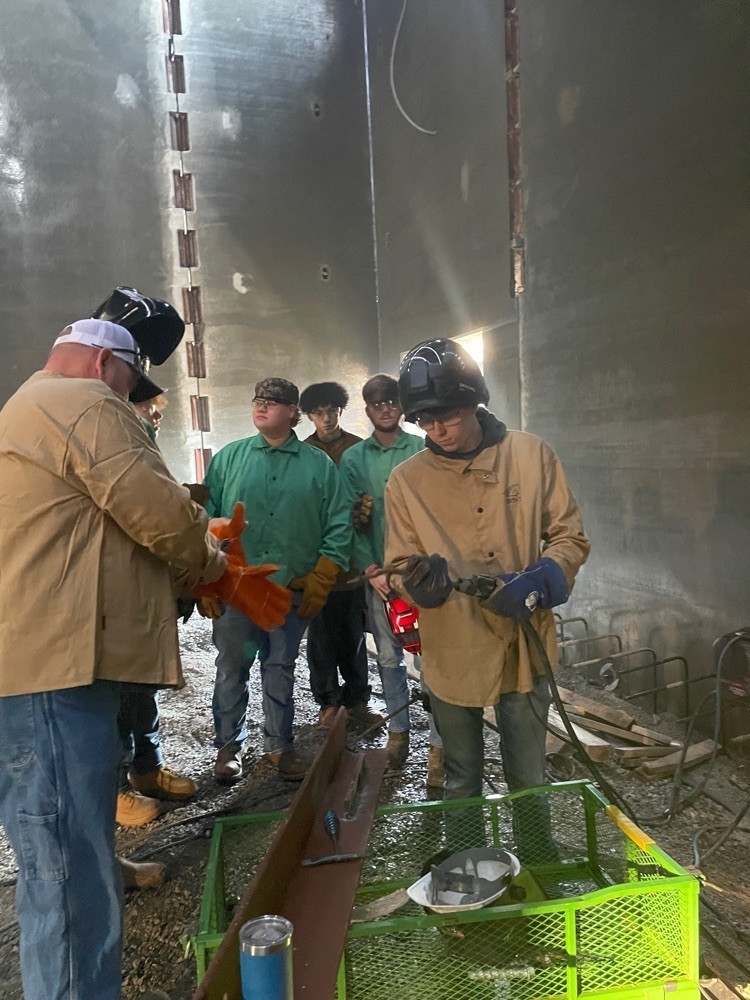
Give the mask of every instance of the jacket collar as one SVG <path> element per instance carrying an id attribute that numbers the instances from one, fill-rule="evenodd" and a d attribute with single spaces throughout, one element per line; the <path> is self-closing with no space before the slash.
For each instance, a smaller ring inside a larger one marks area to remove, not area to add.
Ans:
<path id="1" fill-rule="evenodd" d="M 381 445 L 375 436 L 374 431 L 366 440 L 367 446 L 380 451 L 384 451 L 394 449 L 401 450 L 407 448 L 409 444 L 409 435 L 400 428 L 400 433 L 392 444 L 385 446 Z"/>
<path id="2" fill-rule="evenodd" d="M 250 438 L 250 447 L 254 449 L 272 451 L 283 451 L 293 453 L 299 453 L 301 445 L 301 443 L 295 432 L 292 430 L 290 438 L 282 445 L 273 448 L 260 433 Z"/>

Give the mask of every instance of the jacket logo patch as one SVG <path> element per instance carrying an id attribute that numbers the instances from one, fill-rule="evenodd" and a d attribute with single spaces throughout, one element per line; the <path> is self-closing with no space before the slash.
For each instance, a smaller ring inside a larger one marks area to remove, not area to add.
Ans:
<path id="1" fill-rule="evenodd" d="M 514 504 L 519 502 L 521 498 L 520 484 L 512 484 L 505 489 L 504 492 L 505 499 L 507 504 Z"/>

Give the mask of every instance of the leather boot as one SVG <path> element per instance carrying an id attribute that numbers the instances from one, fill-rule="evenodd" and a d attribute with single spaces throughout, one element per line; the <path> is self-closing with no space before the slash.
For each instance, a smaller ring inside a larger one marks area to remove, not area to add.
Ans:
<path id="1" fill-rule="evenodd" d="M 164 880 L 166 869 L 162 863 L 137 863 L 125 858 L 117 857 L 121 870 L 124 889 L 136 889 L 155 888 L 162 884 Z"/>
<path id="2" fill-rule="evenodd" d="M 377 712 L 366 703 L 361 703 L 348 709 L 348 717 L 354 725 L 364 728 L 382 724 L 384 722 L 384 718 L 381 713 Z"/>
<path id="3" fill-rule="evenodd" d="M 117 793 L 116 823 L 126 827 L 140 827 L 153 821 L 161 814 L 162 808 L 161 803 L 156 799 L 142 795 L 132 790 Z"/>
<path id="4" fill-rule="evenodd" d="M 407 758 L 409 749 L 409 730 L 401 732 L 389 732 L 386 748 L 388 754 L 387 765 L 387 771 L 397 771 L 402 768 Z"/>
<path id="5" fill-rule="evenodd" d="M 214 767 L 214 773 L 217 783 L 224 785 L 235 785 L 242 777 L 242 746 L 233 742 L 227 744 L 218 751 Z"/>
<path id="6" fill-rule="evenodd" d="M 276 767 L 279 775 L 283 780 L 292 781 L 301 781 L 304 777 L 307 771 L 307 765 L 299 759 L 292 748 L 282 752 L 269 752 L 264 754 L 264 758 Z"/>
<path id="7" fill-rule="evenodd" d="M 443 749 L 430 744 L 428 756 L 428 764 L 426 784 L 427 788 L 443 789 L 445 780 L 445 776 L 443 756 Z"/>
<path id="8" fill-rule="evenodd" d="M 178 801 L 185 801 L 193 797 L 197 793 L 198 787 L 195 781 L 177 773 L 165 766 L 161 766 L 153 771 L 141 775 L 133 773 L 129 775 L 129 783 L 137 792 L 154 798 Z"/>
<path id="9" fill-rule="evenodd" d="M 318 722 L 319 726 L 325 729 L 330 729 L 334 724 L 338 711 L 338 707 L 334 706 L 326 706 L 328 707 L 321 708 L 319 712 Z"/>

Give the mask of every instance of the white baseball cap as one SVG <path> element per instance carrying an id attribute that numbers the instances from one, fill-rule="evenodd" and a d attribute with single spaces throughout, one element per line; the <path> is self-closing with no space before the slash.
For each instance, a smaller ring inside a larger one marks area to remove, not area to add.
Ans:
<path id="1" fill-rule="evenodd" d="M 130 397 L 132 402 L 134 396 L 140 400 L 153 398 L 163 391 L 145 375 L 147 361 L 142 357 L 137 343 L 129 331 L 124 327 L 106 320 L 94 319 L 83 319 L 66 326 L 54 342 L 53 347 L 66 344 L 76 343 L 100 349 L 109 349 L 116 356 L 127 362 L 138 374 L 139 380 Z"/>

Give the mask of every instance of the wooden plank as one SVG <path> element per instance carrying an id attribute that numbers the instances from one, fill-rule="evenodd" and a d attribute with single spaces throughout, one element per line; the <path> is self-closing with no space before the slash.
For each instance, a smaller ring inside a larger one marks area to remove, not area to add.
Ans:
<path id="1" fill-rule="evenodd" d="M 738 994 L 733 991 L 725 982 L 718 978 L 700 978 L 699 987 L 702 994 L 707 1000 L 737 1000 Z"/>
<path id="2" fill-rule="evenodd" d="M 651 746 L 658 745 L 656 742 L 648 737 L 637 734 L 633 734 L 631 730 L 622 729 L 618 727 L 593 719 L 583 718 L 568 711 L 569 718 L 576 724 L 585 727 L 587 730 L 598 733 L 603 733 L 615 737 L 619 740 L 637 744 L 641 746 Z"/>
<path id="3" fill-rule="evenodd" d="M 651 779 L 667 777 L 673 774 L 679 765 L 682 754 L 682 750 L 657 760 L 647 761 L 642 764 L 638 771 L 642 776 Z M 690 747 L 686 750 L 683 768 L 687 769 L 702 763 L 710 758 L 714 749 L 714 744 L 712 740 L 706 740 Z"/>
<path id="4" fill-rule="evenodd" d="M 283 915 L 293 923 L 293 972 L 295 993 L 309 1000 L 328 1000 L 333 994 L 363 860 L 313 867 L 301 866 L 301 859 L 331 854 L 331 841 L 322 825 L 325 811 L 333 808 L 342 819 L 339 841 L 339 852 L 364 854 L 377 805 L 378 793 L 388 757 L 384 749 L 364 751 L 364 771 L 354 817 L 343 820 L 347 801 L 352 805 L 352 787 L 360 776 L 360 755 L 346 750 L 346 710 L 340 709 L 333 725 L 235 912 L 223 939 L 192 999 L 197 1000 L 241 1000 L 238 937 L 239 929 L 248 919 L 268 913 Z M 325 933 L 321 933 L 321 899 L 324 903 Z"/>
<path id="5" fill-rule="evenodd" d="M 545 754 L 560 753 L 568 744 L 562 739 L 547 731 L 545 749 Z"/>
<path id="6" fill-rule="evenodd" d="M 558 687 L 558 691 L 562 700 L 566 705 L 570 705 L 575 713 L 581 716 L 596 718 L 623 729 L 629 729 L 633 724 L 635 720 L 634 716 L 622 710 L 613 708 L 602 704 L 593 699 L 587 698 L 573 691 Z"/>
<path id="7" fill-rule="evenodd" d="M 656 742 L 668 746 L 677 747 L 681 747 L 681 741 L 660 732 L 636 725 L 632 725 L 629 731 L 642 736 L 647 737 Z"/>
<path id="8" fill-rule="evenodd" d="M 646 747 L 636 746 L 618 746 L 614 745 L 613 749 L 614 761 L 624 768 L 636 768 L 645 761 L 664 757 L 674 753 L 673 747 L 655 746 Z"/>
<path id="9" fill-rule="evenodd" d="M 577 725 L 573 725 L 574 730 L 584 748 L 587 755 L 593 761 L 604 761 L 609 759 L 611 755 L 611 746 L 607 741 L 600 738 Z M 548 724 L 555 732 L 561 734 L 564 738 L 569 738 L 564 725 L 556 709 L 551 708 L 548 717 Z"/>

